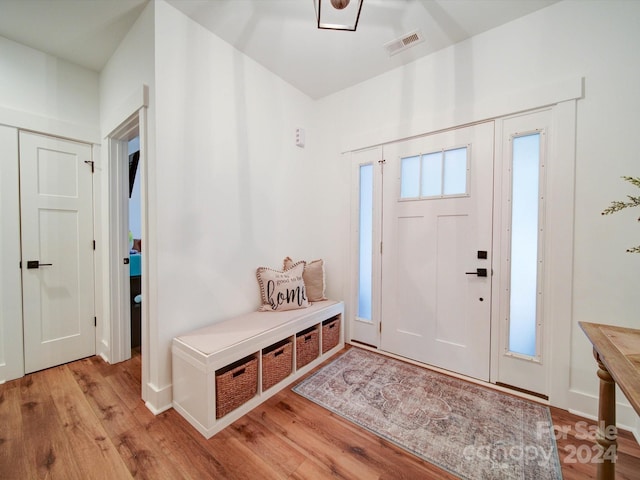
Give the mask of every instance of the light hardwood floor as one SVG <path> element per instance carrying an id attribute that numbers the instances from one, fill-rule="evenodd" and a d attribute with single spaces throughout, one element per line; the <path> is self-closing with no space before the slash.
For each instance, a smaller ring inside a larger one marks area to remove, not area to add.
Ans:
<path id="1" fill-rule="evenodd" d="M 308 401 L 287 388 L 209 440 L 205 439 L 172 409 L 154 417 L 140 399 L 140 356 L 136 355 L 129 361 L 110 366 L 96 356 L 29 375 L 23 378 L 0 385 L 0 479 L 155 479 L 321 479 L 325 478 L 362 479 L 451 479 L 456 477 L 407 453 L 391 444 Z M 564 480 L 595 478 L 596 466 L 592 463 L 571 463 L 571 451 L 581 448 L 582 459 L 595 442 L 585 436 L 578 422 L 586 420 L 558 409 L 552 409 L 553 423 L 562 429 L 566 426 L 568 434 L 558 442 Z M 617 479 L 640 479 L 640 448 L 629 432 L 620 432 Z"/>

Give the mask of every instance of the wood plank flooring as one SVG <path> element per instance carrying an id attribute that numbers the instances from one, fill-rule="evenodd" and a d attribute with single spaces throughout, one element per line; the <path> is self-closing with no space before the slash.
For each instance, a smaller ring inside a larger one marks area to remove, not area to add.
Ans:
<path id="1" fill-rule="evenodd" d="M 140 356 L 136 355 L 129 361 L 114 365 L 105 364 L 98 356 L 32 374 L 0 386 L 0 479 L 145 479 L 319 479 L 328 478 L 351 479 L 452 479 L 456 477 L 416 457 L 285 389 L 209 440 L 205 439 L 172 409 L 154 417 L 140 398 Z M 593 457 L 593 440 L 583 433 L 594 423 L 553 407 L 552 420 L 559 430 L 568 432 L 557 439 L 564 480 L 580 480 L 595 478 L 596 464 L 582 461 Z M 640 447 L 629 432 L 620 432 L 616 479 L 640 480 Z"/>

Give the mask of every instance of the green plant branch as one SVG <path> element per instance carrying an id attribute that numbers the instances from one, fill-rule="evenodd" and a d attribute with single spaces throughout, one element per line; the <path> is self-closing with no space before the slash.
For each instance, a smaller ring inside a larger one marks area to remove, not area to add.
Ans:
<path id="1" fill-rule="evenodd" d="M 613 201 L 606 209 L 601 212 L 602 215 L 608 215 L 619 211 L 627 208 L 640 206 L 640 196 L 627 195 L 628 202 L 620 201 Z M 640 188 L 640 177 L 623 176 L 622 178 L 626 181 L 639 188 Z M 626 250 L 631 253 L 640 253 L 640 246 L 636 246 Z M 640 218 L 638 218 L 639 223 L 640 222 Z"/>
<path id="2" fill-rule="evenodd" d="M 640 206 L 640 197 L 636 197 L 629 195 L 626 197 L 629 198 L 630 202 L 615 201 L 611 202 L 611 205 L 604 210 L 603 209 L 602 215 L 606 215 L 611 214 L 626 208 L 631 207 Z"/>
<path id="3" fill-rule="evenodd" d="M 627 181 L 631 183 L 637 187 L 640 188 L 640 177 L 636 177 L 624 176 L 622 178 Z"/>

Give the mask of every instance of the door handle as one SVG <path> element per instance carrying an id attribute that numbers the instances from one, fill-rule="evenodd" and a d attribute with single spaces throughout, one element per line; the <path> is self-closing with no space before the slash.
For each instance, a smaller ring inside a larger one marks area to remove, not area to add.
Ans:
<path id="1" fill-rule="evenodd" d="M 476 275 L 479 277 L 487 277 L 487 269 L 485 268 L 477 268 L 475 272 L 465 272 L 465 274 L 470 275 Z"/>
<path id="2" fill-rule="evenodd" d="M 53 264 L 49 263 L 41 263 L 37 260 L 30 260 L 32 261 L 27 261 L 27 269 L 36 269 L 42 266 L 53 266 Z"/>

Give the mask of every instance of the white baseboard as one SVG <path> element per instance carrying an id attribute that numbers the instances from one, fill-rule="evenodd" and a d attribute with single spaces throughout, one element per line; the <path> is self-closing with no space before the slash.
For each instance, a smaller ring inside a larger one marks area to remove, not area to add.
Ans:
<path id="1" fill-rule="evenodd" d="M 147 395 L 148 397 L 145 402 L 145 406 L 155 415 L 157 415 L 171 408 L 172 408 L 172 384 L 168 385 L 162 388 L 159 388 L 149 382 L 147 385 Z"/>
<path id="2" fill-rule="evenodd" d="M 8 381 L 15 380 L 21 378 L 25 375 L 24 369 L 24 365 L 22 359 L 21 359 L 13 364 L 9 364 L 5 363 L 0 364 L 0 385 Z M 0 323 L 0 329 L 2 326 Z"/>
<path id="3" fill-rule="evenodd" d="M 591 420 L 597 420 L 598 404 L 598 396 L 575 390 L 569 390 L 569 403 L 570 407 L 568 409 L 570 413 L 584 417 Z M 632 407 L 628 404 L 620 401 L 625 396 L 618 390 L 616 393 L 616 423 L 618 428 L 629 431 L 635 436 L 636 440 L 640 443 L 640 434 L 639 429 L 640 423 L 640 419 Z"/>
<path id="4" fill-rule="evenodd" d="M 96 349 L 97 347 L 96 355 L 97 355 L 104 359 L 107 363 L 111 363 L 109 358 L 110 356 L 110 351 L 108 343 L 103 339 L 96 343 L 97 344 Z"/>

